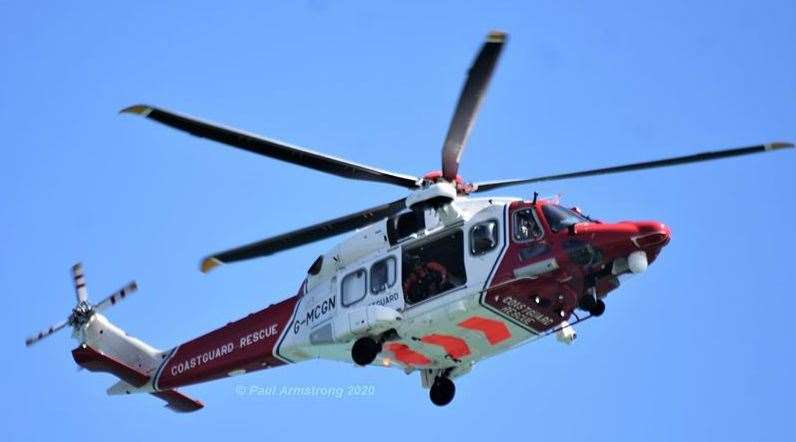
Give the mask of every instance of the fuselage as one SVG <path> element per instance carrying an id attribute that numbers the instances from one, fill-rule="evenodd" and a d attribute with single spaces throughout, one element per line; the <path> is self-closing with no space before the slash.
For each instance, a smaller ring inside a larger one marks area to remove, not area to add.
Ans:
<path id="1" fill-rule="evenodd" d="M 670 229 L 658 222 L 601 223 L 549 200 L 532 201 L 508 198 L 458 198 L 444 209 L 405 212 L 361 229 L 315 261 L 295 296 L 171 350 L 154 379 L 154 389 L 169 388 L 315 358 L 350 362 L 352 342 L 360 336 L 379 336 L 384 346 L 373 364 L 454 377 L 468 372 L 474 363 L 527 341 L 537 339 L 589 316 L 577 311 L 585 295 L 600 299 L 619 286 L 620 276 L 644 270 L 670 239 Z"/>

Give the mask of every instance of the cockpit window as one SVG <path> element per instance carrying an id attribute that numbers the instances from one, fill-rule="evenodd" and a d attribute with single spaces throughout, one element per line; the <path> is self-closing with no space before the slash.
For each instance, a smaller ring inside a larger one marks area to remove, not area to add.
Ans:
<path id="1" fill-rule="evenodd" d="M 514 220 L 513 235 L 516 242 L 526 242 L 538 239 L 542 237 L 543 233 L 542 229 L 536 221 L 533 208 L 520 209 L 514 213 Z"/>
<path id="2" fill-rule="evenodd" d="M 542 206 L 542 210 L 552 231 L 558 231 L 579 223 L 590 222 L 590 220 L 584 216 L 574 211 L 558 205 L 550 204 Z"/>

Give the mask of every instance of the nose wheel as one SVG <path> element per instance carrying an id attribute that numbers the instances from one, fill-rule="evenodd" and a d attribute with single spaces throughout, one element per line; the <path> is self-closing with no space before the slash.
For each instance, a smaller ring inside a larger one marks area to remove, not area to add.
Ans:
<path id="1" fill-rule="evenodd" d="M 455 385 L 453 381 L 446 376 L 440 376 L 435 379 L 433 384 L 431 385 L 429 395 L 432 403 L 438 406 L 444 406 L 450 403 L 453 399 L 455 395 Z"/>
<path id="2" fill-rule="evenodd" d="M 579 307 L 589 313 L 593 316 L 598 317 L 602 315 L 605 311 L 606 306 L 603 300 L 597 297 L 596 289 L 594 287 L 590 287 L 587 291 L 587 294 L 582 297 L 579 303 Z"/>

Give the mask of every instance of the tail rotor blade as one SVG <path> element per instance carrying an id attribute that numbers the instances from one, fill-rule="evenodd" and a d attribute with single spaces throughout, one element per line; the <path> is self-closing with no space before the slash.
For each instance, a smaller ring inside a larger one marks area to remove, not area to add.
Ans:
<path id="1" fill-rule="evenodd" d="M 25 346 L 29 347 L 35 344 L 41 340 L 51 335 L 67 326 L 69 323 L 68 319 L 67 319 L 55 324 L 33 336 L 29 336 L 25 341 Z"/>
<path id="2" fill-rule="evenodd" d="M 82 263 L 77 263 L 71 269 L 72 273 L 76 296 L 78 304 L 87 301 L 88 297 Z"/>
<path id="3" fill-rule="evenodd" d="M 132 281 L 124 287 L 111 294 L 101 301 L 94 307 L 95 311 L 101 312 L 102 311 L 124 299 L 130 294 L 136 291 L 138 287 L 136 281 Z"/>

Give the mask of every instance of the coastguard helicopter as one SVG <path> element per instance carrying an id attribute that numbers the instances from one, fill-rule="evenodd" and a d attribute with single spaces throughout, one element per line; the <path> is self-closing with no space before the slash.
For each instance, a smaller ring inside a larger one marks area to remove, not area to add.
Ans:
<path id="1" fill-rule="evenodd" d="M 70 325 L 80 345 L 72 351 L 75 362 L 88 370 L 110 373 L 121 379 L 107 390 L 109 394 L 149 393 L 165 401 L 170 409 L 184 413 L 202 408 L 204 404 L 180 392 L 176 388 L 317 358 L 368 366 L 395 367 L 407 373 L 417 372 L 434 405 L 450 404 L 455 394 L 454 379 L 469 373 L 476 362 L 552 334 L 565 344 L 577 338 L 573 325 L 605 312 L 605 298 L 627 276 L 644 272 L 671 239 L 670 228 L 657 221 L 604 222 L 548 198 L 470 197 L 474 194 L 510 186 L 679 165 L 794 147 L 788 143 L 771 143 L 638 163 L 523 179 L 509 179 L 469 183 L 458 174 L 462 152 L 493 71 L 508 37 L 504 32 L 490 32 L 469 71 L 442 148 L 442 169 L 419 177 L 371 167 L 147 105 L 133 105 L 120 112 L 142 116 L 182 131 L 275 159 L 346 178 L 401 186 L 410 192 L 404 198 L 208 256 L 200 262 L 203 273 L 223 264 L 258 258 L 351 231 L 357 232 L 314 260 L 295 295 L 206 334 L 166 350 L 157 349 L 125 333 L 103 315 L 104 310 L 136 290 L 134 282 L 96 304 L 89 303 L 81 265 L 72 268 L 78 304 L 67 319 L 26 340 L 28 346 Z"/>

